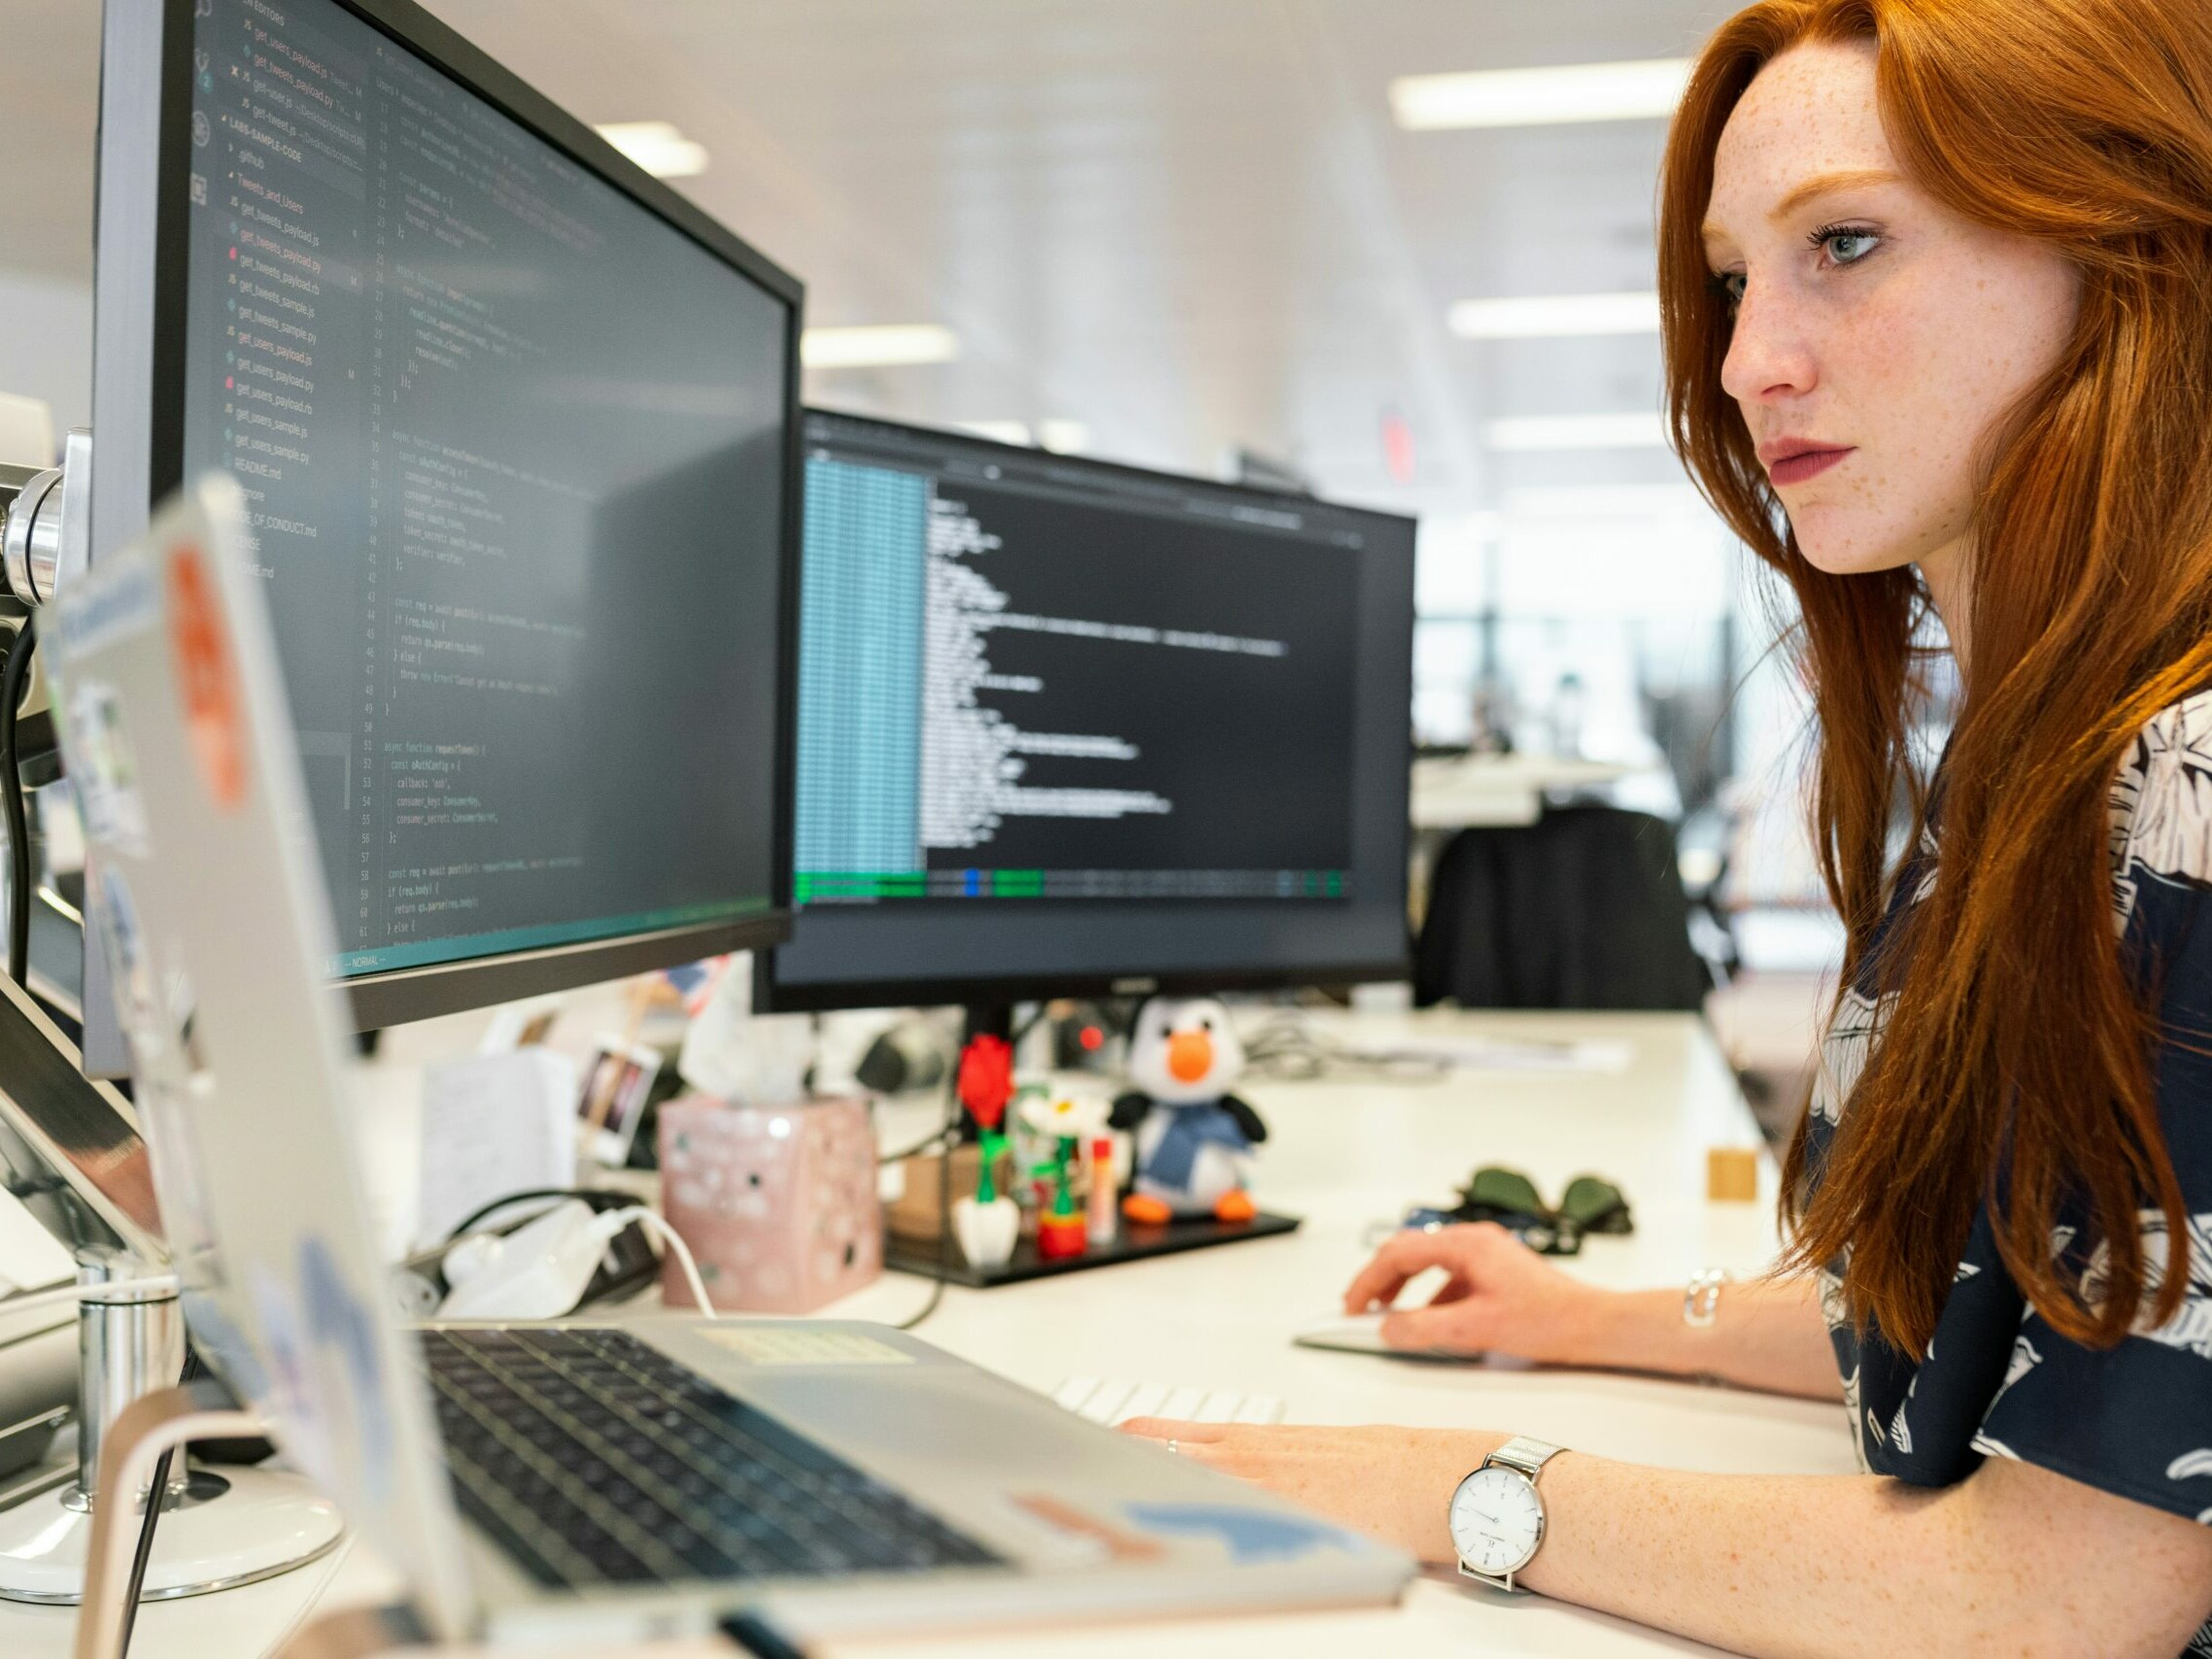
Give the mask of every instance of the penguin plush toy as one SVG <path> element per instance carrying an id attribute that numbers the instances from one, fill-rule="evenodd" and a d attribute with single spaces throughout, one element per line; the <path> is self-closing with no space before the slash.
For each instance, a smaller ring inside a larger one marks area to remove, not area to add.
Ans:
<path id="1" fill-rule="evenodd" d="M 1128 1069 L 1137 1088 L 1114 1100 L 1109 1121 L 1116 1130 L 1135 1131 L 1134 1185 L 1122 1207 L 1133 1222 L 1157 1225 L 1178 1217 L 1211 1216 L 1226 1221 L 1248 1221 L 1257 1211 L 1244 1186 L 1252 1146 L 1266 1140 L 1266 1127 L 1253 1109 L 1230 1092 L 1244 1066 L 1243 1052 L 1223 1005 L 1212 999 L 1177 999 L 1154 998 L 1140 1008 L 1131 1041 Z"/>

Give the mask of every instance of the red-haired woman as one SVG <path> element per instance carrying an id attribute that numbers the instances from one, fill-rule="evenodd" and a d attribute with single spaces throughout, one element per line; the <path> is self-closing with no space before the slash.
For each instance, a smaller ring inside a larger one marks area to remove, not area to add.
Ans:
<path id="1" fill-rule="evenodd" d="M 1821 742 L 1814 813 L 1827 883 L 1849 931 L 1846 982 L 1786 1177 L 1790 1272 L 1721 1291 L 1710 1324 L 1686 1326 L 1680 1290 L 1622 1296 L 1569 1281 L 1492 1228 L 1397 1238 L 1350 1285 L 1347 1307 L 1386 1304 L 1422 1269 L 1446 1269 L 1447 1290 L 1385 1326 L 1389 1340 L 1721 1375 L 1745 1386 L 1844 1399 L 1866 1475 L 1839 1478 L 1691 1475 L 1460 1432 L 1135 1426 L 1439 1561 L 1511 1569 L 1527 1587 L 1750 1653 L 2212 1654 L 2212 7 L 2203 0 L 1763 0 L 1721 26 L 1699 58 L 1670 138 L 1662 186 L 1658 271 L 1677 447 L 1717 509 L 1793 592 Z M 1928 778 L 1909 747 L 1923 629 L 1932 609 L 1957 661 L 1964 695 L 1949 748 Z M 1897 821 L 1912 823 L 1901 861 L 1887 853 Z"/>

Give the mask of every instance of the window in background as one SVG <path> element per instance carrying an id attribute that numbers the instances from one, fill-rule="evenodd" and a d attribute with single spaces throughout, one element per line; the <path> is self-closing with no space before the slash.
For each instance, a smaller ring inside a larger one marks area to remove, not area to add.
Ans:
<path id="1" fill-rule="evenodd" d="M 1728 693 L 1741 670 L 1737 552 L 1731 537 L 1686 485 L 1532 489 L 1508 491 L 1501 511 L 1424 522 L 1418 583 L 1413 722 L 1417 741 L 1434 747 L 1508 743 L 1516 750 L 1622 762 L 1638 769 L 1647 787 L 1630 791 L 1634 804 L 1677 816 L 1713 802 L 1735 768 L 1735 738 Z"/>

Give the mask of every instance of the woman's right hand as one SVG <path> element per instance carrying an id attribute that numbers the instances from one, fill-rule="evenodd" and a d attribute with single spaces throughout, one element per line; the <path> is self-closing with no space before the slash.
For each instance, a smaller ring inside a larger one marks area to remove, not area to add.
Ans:
<path id="1" fill-rule="evenodd" d="M 1448 1278 L 1426 1305 L 1390 1311 L 1380 1327 L 1383 1340 L 1393 1348 L 1472 1355 L 1496 1351 L 1552 1364 L 1601 1364 L 1605 1358 L 1594 1351 L 1600 1307 L 1615 1294 L 1585 1284 L 1559 1270 L 1496 1223 L 1482 1222 L 1427 1230 L 1408 1230 L 1387 1240 L 1344 1291 L 1344 1310 L 1351 1315 L 1388 1307 L 1410 1280 L 1426 1270 L 1442 1269 Z"/>

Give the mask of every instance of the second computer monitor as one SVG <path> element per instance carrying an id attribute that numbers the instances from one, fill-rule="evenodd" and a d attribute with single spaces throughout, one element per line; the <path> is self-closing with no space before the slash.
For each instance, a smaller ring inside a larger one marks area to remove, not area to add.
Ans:
<path id="1" fill-rule="evenodd" d="M 1406 519 L 828 413 L 806 416 L 793 935 L 762 977 L 764 1005 L 781 1008 L 1350 981 L 1404 972 L 1413 522 Z"/>
<path id="2" fill-rule="evenodd" d="M 349 983 L 359 1023 L 384 1025 L 768 942 L 784 931 L 790 599 L 796 524 L 798 283 L 407 0 L 110 0 L 104 73 L 95 559 L 144 526 L 151 503 L 210 468 L 230 471 L 244 489 L 338 936 L 332 975 Z"/>

